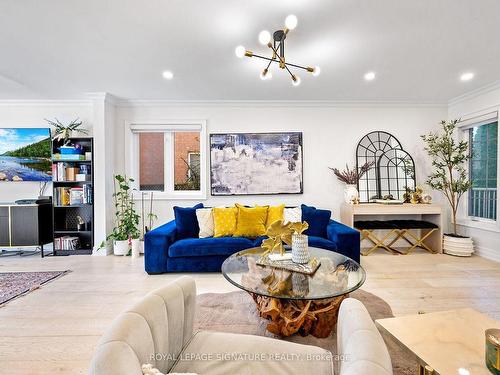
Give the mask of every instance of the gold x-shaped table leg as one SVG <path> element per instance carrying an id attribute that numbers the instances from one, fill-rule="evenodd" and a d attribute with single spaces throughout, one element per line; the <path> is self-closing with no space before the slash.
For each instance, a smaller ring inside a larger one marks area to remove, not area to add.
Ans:
<path id="1" fill-rule="evenodd" d="M 391 230 L 380 239 L 374 235 L 372 230 L 363 229 L 359 232 L 361 232 L 361 241 L 367 239 L 375 245 L 360 254 L 365 255 L 363 256 L 369 255 L 374 252 L 377 248 L 381 248 L 390 253 L 393 254 L 396 252 L 391 247 L 385 244 L 385 241 L 393 234 L 397 232 L 396 228 Z"/>
<path id="2" fill-rule="evenodd" d="M 401 252 L 401 254 L 407 255 L 411 253 L 415 248 L 419 247 L 431 253 L 435 254 L 436 252 L 429 247 L 429 246 L 424 243 L 425 239 L 437 230 L 437 228 L 431 228 L 424 236 L 419 238 L 412 233 L 410 229 L 403 229 L 397 230 L 398 233 L 394 240 L 387 246 L 390 246 L 400 238 L 404 239 L 407 243 L 411 245 L 405 252 Z M 412 241 L 406 237 L 406 235 L 410 236 L 415 242 Z"/>

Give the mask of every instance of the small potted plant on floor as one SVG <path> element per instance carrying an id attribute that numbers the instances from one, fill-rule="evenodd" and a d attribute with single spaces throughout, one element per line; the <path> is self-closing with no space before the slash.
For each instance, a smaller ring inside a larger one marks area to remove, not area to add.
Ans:
<path id="1" fill-rule="evenodd" d="M 139 216 L 135 211 L 134 203 L 130 183 L 134 181 L 126 176 L 114 175 L 115 189 L 113 196 L 115 208 L 115 226 L 112 233 L 107 238 L 113 240 L 114 255 L 127 255 L 129 252 L 130 246 L 137 246 L 136 241 L 139 241 L 140 233 L 138 229 L 139 221 Z M 138 246 L 137 248 L 137 255 L 138 253 Z"/>
<path id="2" fill-rule="evenodd" d="M 471 188 L 472 184 L 469 180 L 466 168 L 466 164 L 470 157 L 468 150 L 468 143 L 465 141 L 456 141 L 454 137 L 454 133 L 458 120 L 448 121 L 441 121 L 442 130 L 439 134 L 434 132 L 421 136 L 426 144 L 425 149 L 432 160 L 433 173 L 427 178 L 427 183 L 430 187 L 443 193 L 451 208 L 453 233 L 444 234 L 443 251 L 448 254 L 463 256 L 470 256 L 473 251 L 473 243 L 471 238 L 459 235 L 457 231 L 457 215 L 458 209 L 462 196 Z"/>

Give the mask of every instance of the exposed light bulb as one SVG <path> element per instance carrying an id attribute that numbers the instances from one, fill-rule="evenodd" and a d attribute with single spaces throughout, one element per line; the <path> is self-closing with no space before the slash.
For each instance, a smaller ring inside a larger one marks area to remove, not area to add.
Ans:
<path id="1" fill-rule="evenodd" d="M 268 80 L 272 78 L 272 74 L 268 69 L 264 69 L 260 74 L 260 79 L 263 80 Z"/>
<path id="2" fill-rule="evenodd" d="M 239 58 L 245 57 L 244 56 L 246 51 L 245 47 L 240 45 L 235 48 L 235 55 Z"/>
<path id="3" fill-rule="evenodd" d="M 288 15 L 285 20 L 285 25 L 287 29 L 292 30 L 296 28 L 298 21 L 296 16 L 292 14 L 290 15 Z"/>
<path id="4" fill-rule="evenodd" d="M 313 69 L 312 75 L 315 77 L 319 76 L 321 71 L 320 67 L 319 66 L 315 66 Z"/>
<path id="5" fill-rule="evenodd" d="M 259 42 L 263 45 L 267 45 L 271 40 L 271 35 L 269 31 L 265 30 L 264 30 L 259 33 L 258 38 Z"/>
<path id="6" fill-rule="evenodd" d="M 295 75 L 293 75 L 292 80 L 293 87 L 294 86 L 299 86 L 301 84 L 301 80 L 299 76 Z"/>
<path id="7" fill-rule="evenodd" d="M 474 78 L 474 73 L 470 72 L 466 72 L 468 73 L 465 73 L 460 76 L 460 80 L 463 81 L 468 81 Z"/>
<path id="8" fill-rule="evenodd" d="M 162 74 L 163 78 L 169 80 L 171 80 L 173 77 L 174 76 L 172 72 L 170 71 L 164 71 Z"/>
<path id="9" fill-rule="evenodd" d="M 368 72 L 364 75 L 364 79 L 368 81 L 371 81 L 375 79 L 376 75 L 374 72 Z"/>

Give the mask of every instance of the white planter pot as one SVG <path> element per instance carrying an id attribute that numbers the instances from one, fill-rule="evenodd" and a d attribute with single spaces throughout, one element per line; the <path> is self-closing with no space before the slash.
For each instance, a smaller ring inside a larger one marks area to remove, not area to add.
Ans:
<path id="1" fill-rule="evenodd" d="M 310 255 L 308 249 L 308 236 L 301 234 L 295 234 L 295 232 L 292 236 L 292 261 L 296 263 L 303 264 L 307 263 L 310 259 Z"/>
<path id="2" fill-rule="evenodd" d="M 359 200 L 359 193 L 355 184 L 347 184 L 344 190 L 344 194 L 345 202 L 351 204 L 357 203 Z"/>
<path id="3" fill-rule="evenodd" d="M 142 241 L 138 239 L 133 239 L 131 240 L 132 258 L 139 258 L 140 256 L 141 250 L 141 246 L 143 249 L 143 241 Z"/>
<path id="4" fill-rule="evenodd" d="M 466 256 L 471 256 L 474 251 L 474 245 L 472 239 L 469 237 L 456 237 L 444 234 L 443 237 L 443 252 L 450 255 L 468 257 Z"/>
<path id="5" fill-rule="evenodd" d="M 140 254 L 144 254 L 144 240 L 140 240 L 140 246 L 139 251 L 140 249 Z"/>
<path id="6" fill-rule="evenodd" d="M 113 244 L 113 247 L 114 255 L 124 256 L 128 254 L 129 250 L 129 241 L 127 240 L 115 240 Z"/>

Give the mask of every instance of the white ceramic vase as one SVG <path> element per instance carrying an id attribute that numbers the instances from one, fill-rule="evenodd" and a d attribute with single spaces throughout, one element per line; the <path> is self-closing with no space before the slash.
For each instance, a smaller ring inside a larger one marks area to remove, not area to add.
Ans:
<path id="1" fill-rule="evenodd" d="M 129 250 L 129 241 L 127 240 L 115 240 L 113 244 L 113 249 L 114 255 L 123 256 L 127 255 Z"/>
<path id="2" fill-rule="evenodd" d="M 140 257 L 141 243 L 143 243 L 144 242 L 139 239 L 132 239 L 131 242 L 132 258 L 138 258 Z"/>
<path id="3" fill-rule="evenodd" d="M 303 234 L 298 234 L 294 233 L 292 236 L 292 261 L 296 263 L 303 264 L 307 263 L 310 259 L 310 255 L 308 249 L 308 236 Z"/>
<path id="4" fill-rule="evenodd" d="M 445 234 L 443 236 L 443 252 L 450 255 L 466 257 L 471 256 L 474 251 L 474 245 L 472 239 L 469 237 L 458 237 Z"/>
<path id="5" fill-rule="evenodd" d="M 346 184 L 344 191 L 344 194 L 345 202 L 349 204 L 353 204 L 358 202 L 359 197 L 359 193 L 355 184 Z"/>

